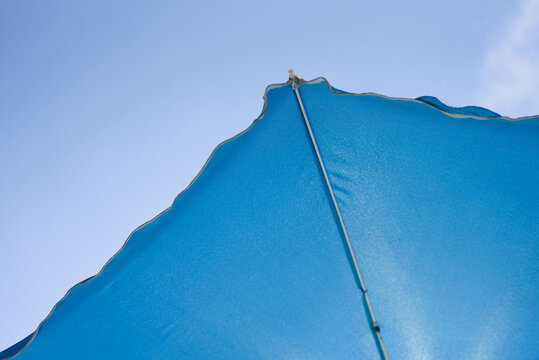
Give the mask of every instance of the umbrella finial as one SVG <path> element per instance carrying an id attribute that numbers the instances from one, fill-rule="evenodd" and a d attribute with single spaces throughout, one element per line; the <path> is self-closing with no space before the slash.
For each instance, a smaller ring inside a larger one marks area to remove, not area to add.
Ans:
<path id="1" fill-rule="evenodd" d="M 299 82 L 304 80 L 299 76 L 294 73 L 293 69 L 290 69 L 289 71 L 288 69 L 289 79 L 293 81 L 293 82 L 295 81 Z"/>

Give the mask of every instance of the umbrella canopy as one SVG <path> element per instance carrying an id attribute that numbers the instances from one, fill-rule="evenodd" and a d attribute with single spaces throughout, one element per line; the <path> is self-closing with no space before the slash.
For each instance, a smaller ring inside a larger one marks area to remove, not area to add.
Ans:
<path id="1" fill-rule="evenodd" d="M 0 358 L 35 359 L 342 359 L 529 359 L 539 357 L 539 282 L 539 116 L 512 120 L 478 107 L 452 108 L 434 98 L 396 99 L 374 94 L 351 94 L 334 89 L 323 77 L 305 83 L 293 75 L 289 82 L 267 87 L 264 111 L 248 130 L 219 145 L 198 175 L 167 210 L 134 231 L 124 245 L 95 276 L 73 287 L 32 335 L 1 354 Z"/>

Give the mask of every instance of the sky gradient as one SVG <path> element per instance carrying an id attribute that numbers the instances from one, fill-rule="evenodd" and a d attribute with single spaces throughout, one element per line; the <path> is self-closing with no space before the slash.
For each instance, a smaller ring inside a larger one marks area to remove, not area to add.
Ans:
<path id="1" fill-rule="evenodd" d="M 350 92 L 373 92 L 400 97 L 436 96 L 450 106 L 479 105 L 510 117 L 539 114 L 539 0 L 514 1 L 388 2 L 256 2 L 104 1 L 25 1 L 7 0 L 0 2 L 0 289 L 0 351 L 31 333 L 72 285 L 98 272 L 108 259 L 119 249 L 131 231 L 169 206 L 176 195 L 188 185 L 217 144 L 246 128 L 259 115 L 263 105 L 262 96 L 267 85 L 286 81 L 289 67 L 308 80 L 323 75 L 336 87 Z"/>

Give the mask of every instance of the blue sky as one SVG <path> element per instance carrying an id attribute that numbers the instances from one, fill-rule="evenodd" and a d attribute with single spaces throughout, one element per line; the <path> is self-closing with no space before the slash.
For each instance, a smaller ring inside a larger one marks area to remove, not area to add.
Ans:
<path id="1" fill-rule="evenodd" d="M 339 1 L 193 2 L 171 1 L 53 1 L 5 0 L 0 3 L 0 265 L 0 351 L 31 333 L 72 285 L 98 272 L 104 263 L 119 249 L 132 230 L 169 206 L 174 198 L 196 175 L 215 146 L 248 126 L 259 114 L 263 105 L 262 96 L 266 85 L 286 81 L 289 67 L 308 80 L 323 75 L 336 87 L 353 92 L 374 92 L 406 98 L 432 94 L 451 106 L 479 105 L 511 117 L 539 114 L 539 0 L 505 1 Z"/>

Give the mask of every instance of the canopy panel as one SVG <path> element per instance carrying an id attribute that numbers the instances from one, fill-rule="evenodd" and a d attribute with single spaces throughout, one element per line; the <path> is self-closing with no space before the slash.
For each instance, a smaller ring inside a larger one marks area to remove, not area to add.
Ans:
<path id="1" fill-rule="evenodd" d="M 191 185 L 163 213 L 134 231 L 124 246 L 96 276 L 70 289 L 15 359 L 172 359 L 379 359 L 382 355 L 364 303 L 337 215 L 290 83 L 268 87 L 266 108 L 249 129 L 218 147 Z M 514 121 L 477 107 L 454 109 L 428 97 L 421 100 L 393 99 L 374 94 L 357 95 L 337 91 L 322 78 L 301 84 L 299 90 L 363 278 L 390 357 L 394 359 L 527 359 L 539 357 L 538 273 L 539 234 L 539 116 Z"/>
<path id="2" fill-rule="evenodd" d="M 375 313 L 391 357 L 398 359 L 530 359 L 539 357 L 539 311 L 538 261 L 539 252 L 539 117 L 512 121 L 500 118 L 489 119 L 468 117 L 469 107 L 462 110 L 444 106 L 445 112 L 417 101 L 391 99 L 376 95 L 336 95 L 328 90 L 328 84 L 323 81 L 300 89 L 310 121 L 373 304 Z"/>

